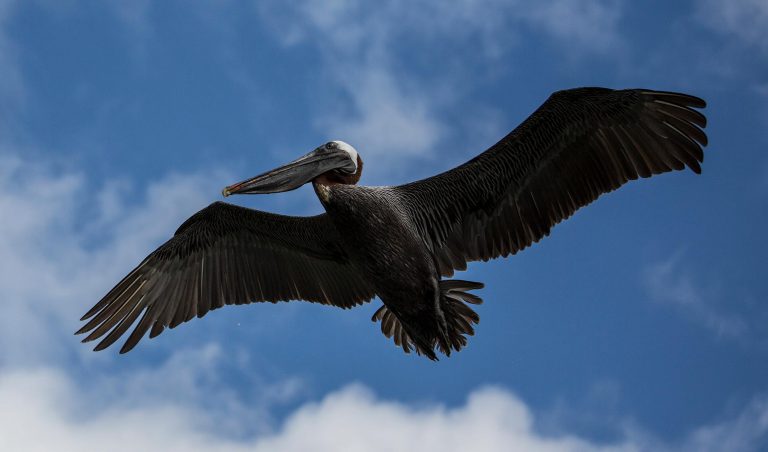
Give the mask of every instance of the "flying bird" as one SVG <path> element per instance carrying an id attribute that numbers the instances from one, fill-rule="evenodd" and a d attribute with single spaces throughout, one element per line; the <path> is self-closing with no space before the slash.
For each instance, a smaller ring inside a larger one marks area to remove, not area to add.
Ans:
<path id="1" fill-rule="evenodd" d="M 130 351 L 148 331 L 150 337 L 225 305 L 301 300 L 349 309 L 378 297 L 383 303 L 371 320 L 381 322 L 381 330 L 407 353 L 412 350 L 431 359 L 463 349 L 480 318 L 470 305 L 480 304 L 482 299 L 469 291 L 482 288 L 482 283 L 449 278 L 458 270 L 465 270 L 468 262 L 493 259 L 516 253 L 549 234 L 552 227 L 603 194 L 616 189 L 628 181 L 687 167 L 698 174 L 707 140 L 703 100 L 686 94 L 639 89 L 580 88 L 556 92 L 517 128 L 478 156 L 455 168 L 429 178 L 399 186 L 358 186 L 364 163 L 354 146 L 334 140 L 283 166 L 225 188 L 222 195 L 275 193 L 292 190 L 311 182 L 326 213 L 310 217 L 283 216 L 216 201 L 192 216 L 179 227 L 174 236 L 149 255 L 80 319 L 87 322 L 76 334 L 89 333 L 82 342 L 102 338 L 94 350 L 107 348 L 136 324 L 119 353 Z"/>

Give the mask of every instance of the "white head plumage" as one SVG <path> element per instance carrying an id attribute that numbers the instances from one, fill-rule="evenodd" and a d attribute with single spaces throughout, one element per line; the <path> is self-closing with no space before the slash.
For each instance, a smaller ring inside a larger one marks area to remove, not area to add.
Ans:
<path id="1" fill-rule="evenodd" d="M 350 158 L 354 162 L 355 170 L 357 170 L 358 162 L 358 154 L 355 148 L 351 145 L 343 141 L 337 140 L 331 141 L 336 144 L 339 149 L 344 151 L 348 153 Z"/>

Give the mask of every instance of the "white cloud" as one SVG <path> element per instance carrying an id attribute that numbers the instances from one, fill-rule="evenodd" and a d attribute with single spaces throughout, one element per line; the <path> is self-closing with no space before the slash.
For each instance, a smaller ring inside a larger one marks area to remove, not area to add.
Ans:
<path id="1" fill-rule="evenodd" d="M 729 451 L 742 451 L 765 450 L 768 441 L 768 397 L 763 395 L 754 397 L 741 412 L 732 418 L 713 425 L 705 426 L 695 430 L 689 437 L 686 446 L 687 450 L 706 452 Z"/>
<path id="2" fill-rule="evenodd" d="M 403 73 L 397 76 L 391 66 L 389 47 L 395 31 L 402 23 L 396 22 L 399 9 L 393 8 L 393 2 L 376 5 L 365 11 L 362 3 L 352 0 L 338 0 L 326 3 L 303 2 L 285 12 L 287 16 L 275 30 L 279 39 L 286 45 L 307 41 L 314 43 L 320 50 L 323 61 L 321 72 L 335 83 L 349 100 L 349 106 L 338 100 L 323 107 L 315 122 L 319 129 L 329 132 L 329 138 L 342 139 L 364 149 L 366 161 L 378 171 L 391 166 L 392 157 L 416 157 L 428 155 L 444 132 L 432 110 L 431 93 L 419 87 L 408 87 L 409 82 Z M 273 17 L 274 6 L 263 11 L 263 15 Z"/>
<path id="3" fill-rule="evenodd" d="M 552 38 L 571 54 L 604 53 L 616 48 L 621 42 L 617 29 L 621 13 L 619 1 L 585 0 L 554 0 L 543 2 L 488 0 L 464 0 L 457 2 L 391 0 L 373 3 L 356 0 L 335 0 L 328 2 L 305 2 L 260 4 L 265 22 L 273 27 L 276 38 L 287 46 L 308 42 L 320 51 L 322 62 L 321 73 L 331 79 L 342 92 L 323 105 L 316 121 L 318 128 L 360 147 L 375 170 L 388 169 L 400 158 L 431 158 L 440 141 L 450 136 L 450 132 L 440 119 L 439 110 L 453 104 L 465 94 L 465 79 L 475 79 L 477 67 L 493 68 L 516 42 L 522 27 Z M 416 78 L 413 71 L 399 69 L 398 65 L 409 64 L 393 58 L 394 48 L 418 49 L 416 64 L 426 65 L 452 45 L 472 46 L 473 68 L 464 68 L 462 64 L 439 74 L 439 82 L 428 77 Z M 470 122 L 475 112 L 467 111 L 466 116 Z"/>
<path id="4" fill-rule="evenodd" d="M 219 189 L 212 180 L 225 180 L 222 176 L 211 177 L 205 174 L 170 175 L 142 189 L 137 203 L 126 201 L 131 193 L 124 184 L 114 183 L 92 188 L 82 173 L 33 157 L 23 159 L 12 153 L 0 153 L 0 210 L 4 213 L 0 226 L 0 256 L 0 287 L 4 313 L 0 318 L 0 363 L 37 362 L 60 355 L 64 345 L 75 340 L 72 335 L 80 315 L 156 245 L 168 238 L 180 222 L 215 198 Z"/>
<path id="5" fill-rule="evenodd" d="M 755 46 L 768 53 L 768 2 L 761 0 L 706 0 L 699 3 L 699 15 L 704 22 L 714 29 L 726 34 L 733 35 L 747 44 Z"/>
<path id="6" fill-rule="evenodd" d="M 200 349 L 179 351 L 157 368 L 104 375 L 92 372 L 79 382 L 62 370 L 49 367 L 5 369 L 0 375 L 0 451 L 56 451 L 203 450 L 248 450 L 247 442 L 242 440 L 244 436 L 271 431 L 270 406 L 293 398 L 300 383 L 291 378 L 276 384 L 263 384 L 260 380 L 251 381 L 252 397 L 243 400 L 244 391 L 231 388 L 220 380 L 220 373 L 225 366 L 232 366 L 232 359 L 213 344 Z"/>
<path id="7" fill-rule="evenodd" d="M 404 92 L 404 88 L 400 87 L 391 74 L 386 71 L 368 68 L 344 83 L 350 85 L 350 91 L 354 90 L 353 103 L 360 115 L 342 120 L 336 117 L 320 117 L 317 122 L 334 137 L 341 137 L 353 143 L 364 143 L 366 152 L 372 152 L 377 166 L 386 165 L 404 154 L 421 153 L 430 151 L 442 134 L 442 127 L 431 114 L 427 100 L 421 97 Z"/>
<path id="8" fill-rule="evenodd" d="M 251 435 L 233 434 L 226 424 L 248 425 L 265 421 L 236 398 L 223 410 L 211 410 L 197 404 L 198 392 L 210 389 L 186 384 L 174 387 L 179 378 L 193 380 L 211 369 L 209 356 L 188 367 L 177 366 L 173 372 L 164 371 L 136 380 L 134 387 L 118 393 L 106 391 L 104 385 L 77 383 L 65 373 L 51 368 L 16 370 L 0 374 L 0 449 L 34 451 L 134 451 L 209 451 L 213 450 L 278 452 L 287 451 L 446 451 L 624 451 L 752 451 L 766 445 L 768 430 L 768 399 L 758 396 L 740 412 L 722 422 L 698 428 L 679 442 L 664 443 L 623 422 L 625 437 L 614 443 L 601 444 L 567 433 L 551 436 L 538 433 L 538 416 L 515 395 L 501 388 L 487 387 L 472 392 L 463 405 L 449 408 L 443 405 L 411 405 L 379 399 L 364 386 L 352 385 L 327 395 L 320 401 L 307 403 L 294 410 L 277 429 L 266 429 Z M 133 400 L 142 390 L 139 386 L 146 383 L 190 398 L 170 397 L 160 392 Z M 217 398 L 223 392 L 214 388 L 211 398 Z"/>
<path id="9" fill-rule="evenodd" d="M 370 391 L 360 386 L 352 386 L 328 396 L 319 403 L 306 405 L 291 415 L 277 435 L 258 441 L 256 450 L 271 451 L 305 450 L 328 451 L 466 451 L 563 451 L 586 450 L 636 450 L 630 445 L 609 446 L 604 447 L 576 437 L 566 435 L 556 438 L 545 437 L 535 432 L 533 415 L 524 403 L 507 391 L 497 388 L 483 388 L 472 393 L 464 406 L 449 409 L 441 405 L 416 408 L 395 402 L 377 400 Z"/>
<path id="10" fill-rule="evenodd" d="M 389 0 L 372 4 L 358 0 L 335 0 L 322 3 L 307 1 L 297 3 L 296 9 L 301 22 L 289 27 L 289 33 L 280 35 L 284 42 L 291 43 L 314 36 L 315 31 L 323 34 L 321 45 L 330 45 L 349 54 L 360 51 L 364 47 L 383 47 L 405 36 L 424 40 L 436 37 L 440 40 L 480 36 L 482 40 L 482 52 L 489 56 L 499 56 L 495 46 L 502 49 L 514 43 L 520 25 L 529 26 L 535 32 L 549 36 L 569 46 L 576 44 L 581 53 L 606 51 L 606 46 L 621 40 L 618 28 L 623 9 L 621 0 L 547 0 L 543 1 L 505 0 L 461 0 L 457 2 Z"/>
<path id="11" fill-rule="evenodd" d="M 648 292 L 654 301 L 674 306 L 699 324 L 713 331 L 719 336 L 740 338 L 747 334 L 749 329 L 747 321 L 738 315 L 724 312 L 718 308 L 711 293 L 704 284 L 697 282 L 690 273 L 683 266 L 682 253 L 676 253 L 665 260 L 649 266 L 644 270 L 644 278 Z"/>
<path id="12" fill-rule="evenodd" d="M 217 344 L 206 344 L 199 347 L 178 349 L 169 356 L 165 362 L 131 370 L 117 369 L 105 374 L 90 372 L 87 386 L 82 384 L 72 391 L 80 393 L 77 400 L 95 412 L 104 411 L 145 409 L 159 404 L 187 409 L 191 412 L 204 411 L 207 417 L 216 418 L 216 430 L 220 436 L 244 437 L 255 433 L 264 434 L 271 430 L 272 416 L 269 410 L 274 406 L 290 402 L 304 393 L 305 386 L 302 380 L 294 377 L 284 377 L 273 382 L 254 370 L 259 367 L 251 363 L 249 353 L 244 349 L 229 345 L 224 349 Z M 231 383 L 239 378 L 248 382 L 245 388 Z"/>

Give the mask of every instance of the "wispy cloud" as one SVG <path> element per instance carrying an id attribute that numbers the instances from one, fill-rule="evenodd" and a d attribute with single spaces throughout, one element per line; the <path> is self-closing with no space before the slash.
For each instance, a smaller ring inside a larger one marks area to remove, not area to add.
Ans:
<path id="1" fill-rule="evenodd" d="M 131 369 L 118 369 L 106 374 L 91 373 L 87 385 L 80 384 L 74 391 L 84 393 L 78 398 L 80 404 L 90 407 L 93 411 L 146 409 L 160 405 L 186 407 L 192 412 L 205 411 L 207 416 L 218 418 L 215 430 L 222 436 L 244 437 L 256 434 L 268 434 L 272 428 L 273 418 L 270 408 L 292 401 L 304 395 L 305 383 L 296 377 L 283 377 L 277 380 L 269 380 L 257 371 L 258 367 L 253 363 L 247 350 L 230 345 L 225 349 L 212 342 L 198 347 L 182 348 L 170 354 L 166 360 L 155 365 Z M 248 382 L 247 388 L 230 384 L 234 375 Z"/>
<path id="2" fill-rule="evenodd" d="M 16 0 L 0 0 L 0 73 L 2 73 L 2 82 L 0 82 L 0 131 L 7 133 L 14 120 L 23 104 L 26 90 L 24 80 L 17 59 L 17 47 L 7 34 L 6 28 L 16 6 Z"/>
<path id="3" fill-rule="evenodd" d="M 761 0 L 704 0 L 696 3 L 696 17 L 699 22 L 713 32 L 714 40 L 704 46 L 705 52 L 699 60 L 704 72 L 717 76 L 714 85 L 719 91 L 725 86 L 731 86 L 729 95 L 741 95 L 750 98 L 756 95 L 764 99 L 768 96 L 768 40 L 768 2 Z M 763 108 L 757 111 L 761 123 L 768 123 L 768 110 Z"/>
<path id="4" fill-rule="evenodd" d="M 366 156 L 372 164 L 370 168 L 390 167 L 391 155 L 417 157 L 429 154 L 444 132 L 432 108 L 435 93 L 414 84 L 405 74 L 395 76 L 389 47 L 402 24 L 393 21 L 398 10 L 385 2 L 367 11 L 360 2 L 342 0 L 323 4 L 312 2 L 300 2 L 284 11 L 285 19 L 276 28 L 278 39 L 288 46 L 306 42 L 313 43 L 321 53 L 323 64 L 319 72 L 330 79 L 342 91 L 340 98 L 350 100 L 346 106 L 342 100 L 329 101 L 315 121 L 317 127 L 331 134 L 333 138 L 343 139 L 359 146 L 364 143 Z M 284 7 L 273 5 L 262 13 L 272 19 L 274 10 Z"/>
<path id="5" fill-rule="evenodd" d="M 705 452 L 728 451 L 743 451 L 764 450 L 768 442 L 768 397 L 760 395 L 754 398 L 736 415 L 719 423 L 696 429 L 689 437 L 686 449 Z"/>
<path id="6" fill-rule="evenodd" d="M 389 71 L 367 68 L 344 83 L 351 92 L 355 92 L 353 99 L 355 109 L 360 114 L 342 121 L 333 116 L 318 118 L 317 123 L 335 137 L 343 137 L 353 143 L 364 143 L 366 150 L 385 157 L 380 163 L 405 156 L 431 151 L 443 133 L 442 126 L 432 115 L 428 101 L 417 94 L 406 93 Z"/>
<path id="7" fill-rule="evenodd" d="M 532 27 L 544 31 L 579 54 L 589 51 L 599 53 L 606 53 L 618 50 L 624 45 L 618 30 L 623 11 L 623 4 L 619 1 L 575 0 L 554 0 L 549 2 L 536 2 L 526 9 L 522 16 Z"/>
<path id="8" fill-rule="evenodd" d="M 684 267 L 683 257 L 682 253 L 676 253 L 665 260 L 651 265 L 646 268 L 643 275 L 647 290 L 654 301 L 672 306 L 679 310 L 693 320 L 723 337 L 742 338 L 749 332 L 748 322 L 742 317 L 736 314 L 723 311 L 716 304 L 712 289 L 708 289 L 706 284 L 696 280 L 691 272 Z"/>
<path id="9" fill-rule="evenodd" d="M 113 0 L 108 2 L 121 22 L 122 22 L 136 33 L 140 35 L 144 35 L 150 31 L 149 27 L 150 25 L 148 17 L 151 5 L 151 0 L 139 0 L 128 2 L 124 2 Z"/>
<path id="10" fill-rule="evenodd" d="M 321 72 L 338 87 L 338 95 L 327 96 L 315 122 L 319 129 L 365 148 L 365 157 L 373 159 L 370 168 L 385 169 L 401 158 L 430 158 L 443 139 L 450 138 L 450 130 L 439 113 L 466 95 L 465 80 L 477 78 L 479 68 L 492 68 L 515 45 L 523 29 L 552 38 L 569 53 L 609 52 L 621 42 L 617 28 L 622 11 L 618 1 L 586 0 L 555 0 L 535 3 L 492 0 L 466 0 L 455 2 L 390 0 L 373 4 L 352 0 L 337 0 L 329 2 L 270 3 L 262 8 L 262 15 L 273 28 L 277 39 L 285 45 L 309 44 L 319 50 L 322 63 Z M 403 70 L 402 65 L 443 66 L 452 59 L 448 50 L 453 46 L 472 46 L 473 60 L 433 75 L 413 76 L 419 71 Z M 412 62 L 394 59 L 395 49 L 409 49 L 415 58 Z M 470 119 L 475 112 L 467 111 L 465 116 Z"/>
<path id="11" fill-rule="evenodd" d="M 148 186 L 138 193 L 128 190 L 125 184 L 114 183 L 103 187 L 91 187 L 82 173 L 40 158 L 28 160 L 15 153 L 0 153 L 0 209 L 3 213 L 3 220 L 0 224 L 0 255 L 0 285 L 5 313 L 0 319 L 0 363 L 37 361 L 60 356 L 62 344 L 73 341 L 71 335 L 81 312 L 151 250 L 152 246 L 164 241 L 181 221 L 206 204 L 217 191 L 210 180 L 225 180 L 224 176 L 208 177 L 203 174 L 171 175 Z M 139 202 L 127 201 L 138 194 Z"/>
<path id="12" fill-rule="evenodd" d="M 616 422 L 620 417 L 618 407 L 622 399 L 622 388 L 617 381 L 602 379 L 595 382 L 575 400 L 558 399 L 551 408 L 539 413 L 536 424 L 539 430 L 552 436 L 567 434 L 575 434 L 587 436 L 593 438 L 602 438 L 602 442 L 617 441 L 627 435 L 627 424 Z"/>
<path id="13" fill-rule="evenodd" d="M 699 16 L 711 28 L 725 34 L 733 36 L 745 43 L 759 49 L 768 55 L 768 3 L 762 0 L 706 0 L 699 3 Z"/>
<path id="14" fill-rule="evenodd" d="M 154 32 L 154 26 L 151 20 L 151 14 L 153 6 L 152 0 L 136 0 L 127 2 L 118 0 L 110 0 L 104 3 L 112 13 L 120 26 L 127 32 L 123 34 L 126 40 L 126 47 L 132 52 L 132 56 L 138 61 L 143 61 L 153 38 Z"/>

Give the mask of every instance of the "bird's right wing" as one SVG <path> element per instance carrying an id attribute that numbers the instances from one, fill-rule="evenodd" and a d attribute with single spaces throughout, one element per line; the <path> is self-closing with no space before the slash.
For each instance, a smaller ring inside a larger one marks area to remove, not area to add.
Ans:
<path id="1" fill-rule="evenodd" d="M 325 214 L 312 217 L 291 217 L 253 210 L 217 201 L 195 214 L 182 224 L 172 238 L 152 253 L 83 316 L 82 320 L 91 319 L 77 333 L 91 332 L 83 342 L 107 335 L 94 349 L 100 350 L 112 344 L 141 316 L 137 325 L 121 349 L 121 354 L 133 348 L 151 327 L 150 338 L 158 335 L 167 327 L 172 328 L 195 317 L 201 317 L 211 310 L 230 304 L 243 304 L 260 301 L 303 300 L 347 308 L 366 302 L 375 296 L 374 290 L 348 261 L 346 253 L 341 247 L 336 229 Z"/>

